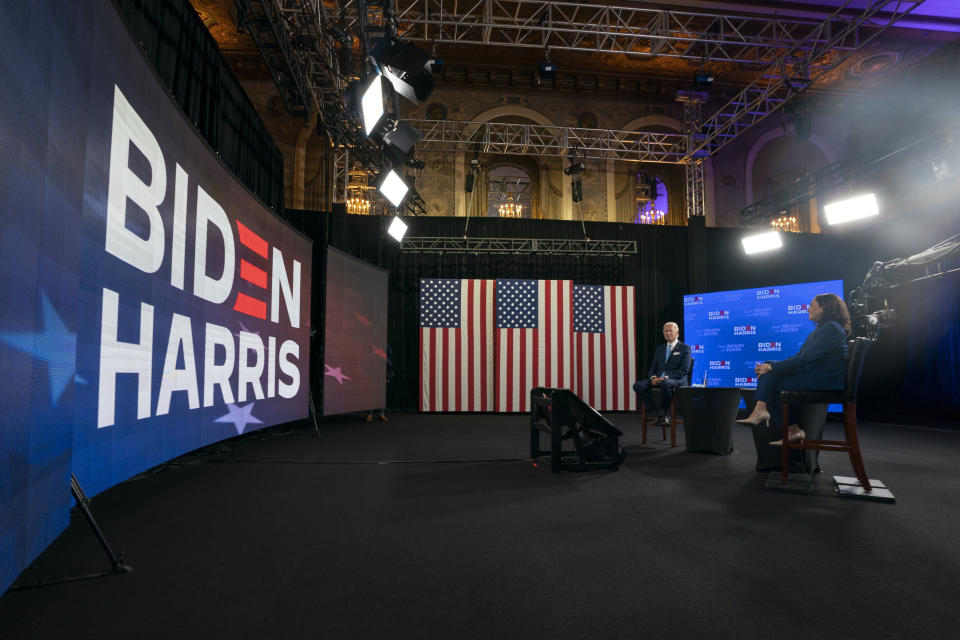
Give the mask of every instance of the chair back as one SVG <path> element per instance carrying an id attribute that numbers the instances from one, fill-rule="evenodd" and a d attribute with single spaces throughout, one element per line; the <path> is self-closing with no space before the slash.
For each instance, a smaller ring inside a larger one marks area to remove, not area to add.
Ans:
<path id="1" fill-rule="evenodd" d="M 695 359 L 691 357 L 690 364 L 690 368 L 688 374 L 688 385 L 694 385 L 694 379 L 693 375 L 694 371 Z"/>
<path id="2" fill-rule="evenodd" d="M 863 366 L 867 352 L 874 341 L 865 337 L 858 337 L 849 344 L 848 364 L 843 401 L 846 402 L 855 402 L 857 397 L 858 386 Z"/>

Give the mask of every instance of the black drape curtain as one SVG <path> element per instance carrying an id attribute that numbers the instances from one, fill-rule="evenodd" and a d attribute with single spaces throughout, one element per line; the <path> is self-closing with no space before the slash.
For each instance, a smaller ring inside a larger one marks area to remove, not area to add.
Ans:
<path id="1" fill-rule="evenodd" d="M 215 41 L 188 0 L 113 0 L 118 12 L 153 66 L 160 81 L 165 85 L 188 119 L 211 147 L 249 190 L 275 211 L 283 209 L 283 157 L 252 104 L 224 60 Z"/>
<path id="2" fill-rule="evenodd" d="M 312 316 L 315 326 L 321 327 L 324 277 L 321 260 L 328 245 L 389 270 L 388 333 L 396 375 L 388 390 L 388 406 L 409 411 L 417 408 L 419 366 L 419 279 L 424 278 L 491 278 L 570 279 L 579 284 L 637 285 L 636 307 L 639 368 L 644 372 L 657 344 L 662 341 L 661 325 L 670 319 L 682 323 L 682 300 L 687 280 L 687 245 L 685 228 L 599 223 L 586 224 L 588 238 L 636 240 L 638 253 L 617 257 L 556 255 L 427 254 L 400 252 L 398 243 L 385 233 L 391 218 L 288 210 L 285 219 L 314 239 L 314 283 Z M 584 231 L 579 222 L 562 221 L 482 219 L 471 219 L 468 231 L 469 237 L 583 239 Z M 409 236 L 464 237 L 465 218 L 443 217 L 406 218 Z M 322 371 L 322 331 L 317 332 L 311 348 L 313 371 Z M 312 375 L 315 398 L 322 398 L 322 376 Z"/>

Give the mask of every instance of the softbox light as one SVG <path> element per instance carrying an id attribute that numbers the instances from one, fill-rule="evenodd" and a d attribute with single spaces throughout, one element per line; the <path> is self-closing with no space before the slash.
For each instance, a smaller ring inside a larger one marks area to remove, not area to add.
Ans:
<path id="1" fill-rule="evenodd" d="M 409 188 L 403 179 L 392 169 L 381 178 L 378 184 L 378 188 L 381 194 L 395 207 L 399 207 L 407 193 Z"/>
<path id="2" fill-rule="evenodd" d="M 431 60 L 429 56 L 413 45 L 397 41 L 393 41 L 383 48 L 381 52 L 375 55 L 384 75 L 398 93 L 415 103 L 425 100 L 432 92 L 434 88 L 434 81 L 429 69 Z"/>
<path id="3" fill-rule="evenodd" d="M 772 231 L 768 232 L 764 232 L 744 237 L 740 240 L 747 255 L 773 250 L 782 247 L 782 240 L 779 231 Z"/>
<path id="4" fill-rule="evenodd" d="M 878 215 L 879 208 L 875 193 L 866 194 L 827 204 L 823 207 L 828 224 L 834 225 L 866 217 Z"/>
<path id="5" fill-rule="evenodd" d="M 395 216 L 392 221 L 388 229 L 388 233 L 399 242 L 402 242 L 404 236 L 408 228 L 406 224 L 401 220 L 399 216 Z"/>
<path id="6" fill-rule="evenodd" d="M 383 96 L 382 83 L 380 75 L 376 75 L 363 93 L 361 103 L 364 128 L 366 136 L 370 136 L 384 115 Z"/>

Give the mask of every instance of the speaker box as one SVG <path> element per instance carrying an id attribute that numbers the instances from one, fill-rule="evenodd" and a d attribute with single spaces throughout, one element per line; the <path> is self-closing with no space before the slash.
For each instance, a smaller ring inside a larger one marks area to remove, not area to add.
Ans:
<path id="1" fill-rule="evenodd" d="M 471 193 L 474 187 L 475 179 L 475 174 L 471 172 L 471 173 L 467 174 L 465 181 L 465 193 Z"/>

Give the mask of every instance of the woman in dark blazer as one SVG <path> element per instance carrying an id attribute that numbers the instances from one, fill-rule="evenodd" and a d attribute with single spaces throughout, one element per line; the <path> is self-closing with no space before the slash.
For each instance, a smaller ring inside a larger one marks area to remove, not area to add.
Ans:
<path id="1" fill-rule="evenodd" d="M 847 365 L 847 338 L 851 331 L 850 317 L 844 301 L 838 295 L 830 293 L 815 296 L 808 308 L 808 318 L 818 325 L 808 336 L 797 354 L 790 358 L 780 361 L 770 361 L 757 364 L 755 370 L 758 380 L 755 396 L 756 404 L 750 416 L 737 422 L 748 425 L 769 424 L 771 418 L 768 407 L 781 389 L 795 389 L 835 390 L 844 388 Z M 788 436 L 791 442 L 804 439 L 805 433 L 796 425 L 789 425 Z M 782 444 L 778 441 L 770 444 Z"/>

